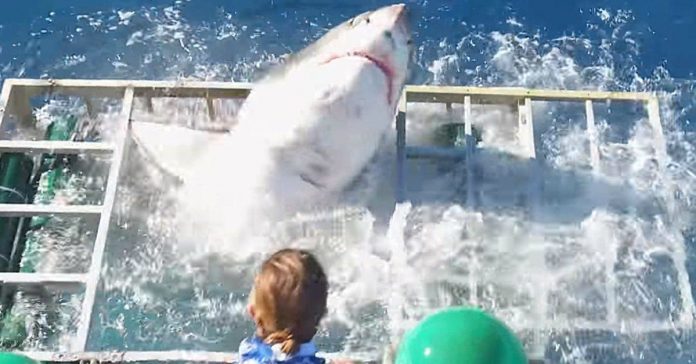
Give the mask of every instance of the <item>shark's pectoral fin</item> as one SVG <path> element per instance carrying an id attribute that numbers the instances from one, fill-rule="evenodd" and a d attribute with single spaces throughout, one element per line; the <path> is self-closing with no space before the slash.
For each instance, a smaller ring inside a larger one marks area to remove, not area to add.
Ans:
<path id="1" fill-rule="evenodd" d="M 184 183 L 202 155 L 220 138 L 224 137 L 225 133 L 194 130 L 188 128 L 148 122 L 131 122 L 131 135 L 135 143 L 143 153 L 150 163 L 154 164 L 161 170 Z"/>

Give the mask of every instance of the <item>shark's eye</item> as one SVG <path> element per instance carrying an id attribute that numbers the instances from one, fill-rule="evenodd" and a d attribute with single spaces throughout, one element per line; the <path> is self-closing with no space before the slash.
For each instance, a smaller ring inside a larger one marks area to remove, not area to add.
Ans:
<path id="1" fill-rule="evenodd" d="M 368 16 L 364 14 L 362 15 L 360 15 L 353 18 L 349 21 L 349 25 L 352 27 L 359 25 L 364 22 L 365 24 L 369 24 L 370 22 L 370 20 Z"/>

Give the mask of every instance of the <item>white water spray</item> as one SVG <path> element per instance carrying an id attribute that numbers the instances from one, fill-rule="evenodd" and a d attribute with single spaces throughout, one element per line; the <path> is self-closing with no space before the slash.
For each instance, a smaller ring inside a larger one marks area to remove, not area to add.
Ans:
<path id="1" fill-rule="evenodd" d="M 406 318 L 404 312 L 406 305 L 406 297 L 409 293 L 408 286 L 414 284 L 418 279 L 414 272 L 409 268 L 407 256 L 407 250 L 404 238 L 407 221 L 407 216 L 411 209 L 411 203 L 402 203 L 396 205 L 394 212 L 389 222 L 389 227 L 386 236 L 386 240 L 390 247 L 391 253 L 389 264 L 389 271 L 390 281 L 392 285 L 387 303 L 387 308 L 389 323 L 389 329 L 391 342 L 397 342 L 399 338 L 405 331 L 405 327 L 404 322 Z"/>

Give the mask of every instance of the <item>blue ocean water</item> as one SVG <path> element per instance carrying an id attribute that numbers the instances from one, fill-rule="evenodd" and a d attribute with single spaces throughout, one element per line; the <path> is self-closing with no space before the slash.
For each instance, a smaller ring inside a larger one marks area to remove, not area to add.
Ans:
<path id="1" fill-rule="evenodd" d="M 497 0 L 445 1 L 407 1 L 412 11 L 417 52 L 410 83 L 489 86 L 520 86 L 553 88 L 658 91 L 663 92 L 669 145 L 674 164 L 686 171 L 695 171 L 694 137 L 696 86 L 692 80 L 696 77 L 696 47 L 691 46 L 696 29 L 696 2 L 688 0 L 652 1 L 563 1 L 541 0 L 501 1 Z M 31 2 L 7 2 L 0 11 L 0 81 L 12 77 L 167 79 L 184 77 L 211 80 L 252 81 L 284 54 L 298 50 L 347 17 L 389 3 L 385 1 L 291 0 L 283 1 L 211 0 L 145 1 L 43 0 Z M 673 342 L 650 346 L 649 358 L 670 357 L 663 362 L 692 362 L 694 353 L 693 340 L 685 339 L 681 343 L 684 355 L 675 354 Z M 641 361 L 628 354 L 639 349 L 631 347 L 622 352 L 595 353 L 596 362 Z M 693 231 L 686 230 L 687 267 L 692 275 L 696 275 L 696 245 Z M 693 214 L 691 190 L 686 189 L 681 197 L 689 213 Z M 613 336 L 608 335 L 587 340 L 611 341 Z M 560 362 L 573 360 L 551 356 Z M 692 291 L 696 293 L 696 285 L 692 279 Z"/>
<path id="2" fill-rule="evenodd" d="M 242 80 L 252 79 L 274 57 L 299 49 L 331 26 L 357 13 L 389 3 L 385 1 L 146 1 L 97 1 L 81 0 L 66 2 L 45 0 L 33 3 L 14 3 L 6 5 L 0 13 L 0 79 L 11 77 L 143 78 L 150 79 L 189 77 Z M 442 82 L 452 84 L 485 85 L 530 83 L 512 75 L 502 75 L 488 62 L 500 47 L 487 36 L 495 32 L 534 40 L 537 57 L 562 42 L 562 54 L 572 59 L 577 67 L 609 66 L 613 74 L 598 85 L 594 82 L 572 85 L 562 80 L 565 87 L 601 87 L 619 89 L 655 87 L 636 84 L 636 80 L 692 79 L 696 69 L 692 60 L 696 57 L 696 50 L 688 46 L 696 29 L 696 4 L 687 0 L 675 0 L 659 4 L 647 1 L 578 1 L 558 2 L 550 0 L 524 1 L 409 1 L 415 20 L 414 33 L 419 52 L 411 83 Z M 428 68 L 447 55 L 448 68 L 434 72 Z M 690 107 L 688 119 L 694 119 Z"/>
<path id="3" fill-rule="evenodd" d="M 248 48 L 270 53 L 297 49 L 328 26 L 359 12 L 389 3 L 385 1 L 181 1 L 99 1 L 79 0 L 67 2 L 42 0 L 37 2 L 6 4 L 0 13 L 0 63 L 3 67 L 0 77 L 24 76 L 121 77 L 136 75 L 149 78 L 162 77 L 162 66 L 146 68 L 135 62 L 146 53 L 142 48 L 125 46 L 128 36 L 139 29 L 146 30 L 152 17 L 172 5 L 180 14 L 169 19 L 177 18 L 185 23 L 183 47 L 170 50 L 173 57 L 185 57 L 189 52 L 184 47 L 196 39 L 207 48 L 204 58 L 209 62 L 233 66 L 239 57 L 249 57 Z M 563 36 L 582 36 L 597 44 L 604 39 L 614 39 L 613 51 L 619 67 L 634 67 L 642 77 L 649 77 L 657 67 L 665 67 L 674 78 L 692 78 L 696 69 L 693 62 L 696 50 L 688 46 L 696 29 L 696 4 L 687 0 L 674 0 L 663 3 L 644 1 L 574 1 L 560 2 L 549 0 L 526 1 L 409 1 L 416 20 L 417 45 L 444 39 L 459 40 L 473 31 L 484 32 L 500 31 L 552 39 Z M 85 55 L 88 59 L 78 67 L 60 66 L 65 57 Z M 224 37 L 224 30 L 231 22 L 238 28 L 248 28 L 237 36 Z M 119 21 L 117 11 L 136 13 L 130 22 Z M 115 61 L 125 62 L 127 70 L 105 66 Z M 591 59 L 575 58 L 581 64 L 591 64 Z M 469 56 L 480 57 L 482 52 L 473 51 Z M 631 42 L 619 42 L 625 36 L 630 36 Z M 632 47 L 639 47 L 639 52 L 633 55 Z"/>

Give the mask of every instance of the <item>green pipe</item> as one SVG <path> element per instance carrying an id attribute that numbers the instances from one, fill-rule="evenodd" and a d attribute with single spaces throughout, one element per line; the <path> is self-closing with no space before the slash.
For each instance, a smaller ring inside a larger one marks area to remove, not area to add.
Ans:
<path id="1" fill-rule="evenodd" d="M 42 156 L 38 174 L 39 178 L 35 184 L 36 194 L 34 197 L 34 204 L 49 204 L 55 198 L 56 190 L 65 186 L 66 182 L 70 175 L 68 168 L 70 161 L 69 156 L 64 155 L 46 154 Z M 36 234 L 30 232 L 45 226 L 50 220 L 51 216 L 36 216 L 32 218 L 29 228 L 30 231 L 27 235 L 27 240 L 20 264 L 20 272 L 31 273 L 35 272 L 35 268 L 41 259 L 40 254 L 41 243 L 38 239 Z M 52 122 L 47 129 L 46 136 L 46 140 L 57 141 L 64 141 L 70 139 L 77 124 L 77 117 L 70 115 L 65 117 L 59 118 Z"/>
<path id="2" fill-rule="evenodd" d="M 34 204 L 50 204 L 54 198 L 57 190 L 65 186 L 67 180 L 70 176 L 69 167 L 73 156 L 49 154 L 44 154 L 41 158 L 40 164 L 32 182 L 27 184 Z M 0 347 L 10 349 L 16 349 L 21 347 L 27 336 L 26 314 L 12 304 L 23 296 L 23 292 L 17 292 L 5 300 L 2 310 L 5 314 L 1 322 L 0 335 Z M 42 246 L 40 239 L 40 234 L 36 234 L 37 230 L 48 225 L 51 220 L 51 216 L 34 216 L 21 233 L 20 260 L 14 270 L 26 273 L 36 273 L 36 267 L 41 260 Z M 46 133 L 45 139 L 53 141 L 70 140 L 77 123 L 77 118 L 72 115 L 55 119 L 49 126 Z"/>
<path id="3" fill-rule="evenodd" d="M 19 204 L 27 202 L 30 191 L 30 184 L 33 168 L 33 162 L 31 158 L 21 153 L 7 153 L 0 156 L 0 203 L 11 204 Z M 0 217 L 0 271 L 5 272 L 12 271 L 11 262 L 11 257 L 14 247 L 21 218 L 17 217 Z"/>
<path id="4" fill-rule="evenodd" d="M 460 148 L 466 147 L 467 142 L 467 138 L 465 130 L 465 123 L 447 123 L 437 128 L 434 133 L 435 145 L 442 146 Z M 481 141 L 481 135 L 478 129 L 472 127 L 473 142 L 476 144 Z"/>

